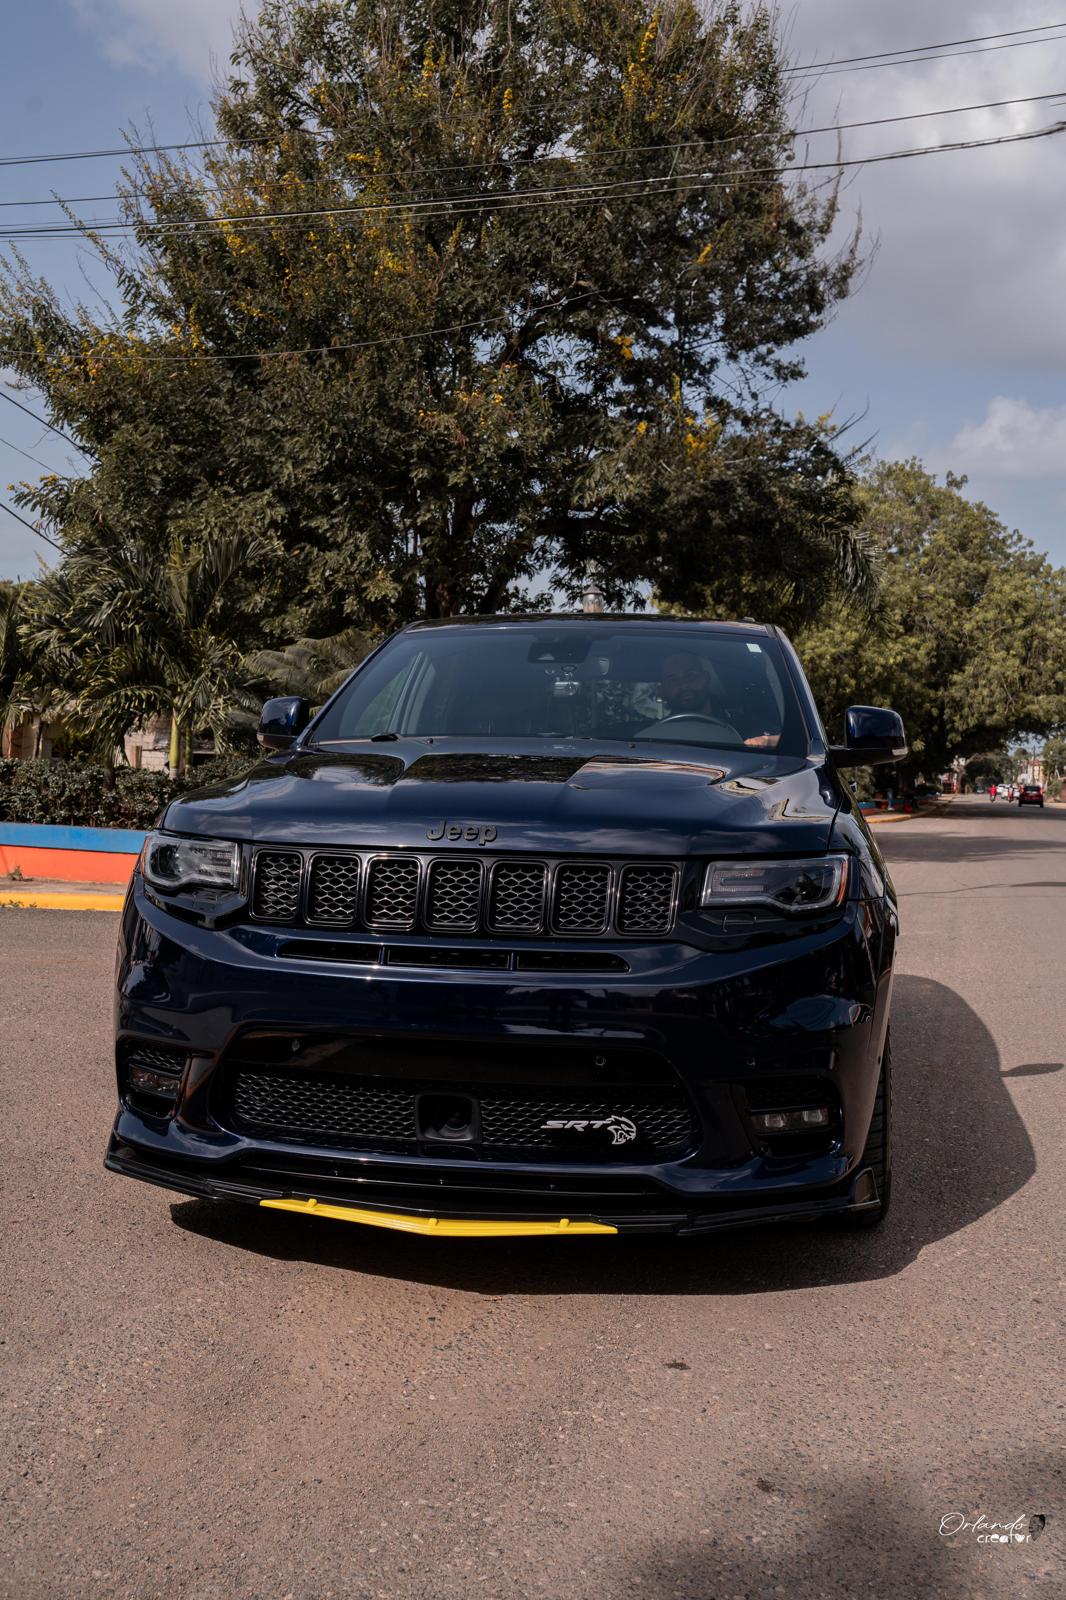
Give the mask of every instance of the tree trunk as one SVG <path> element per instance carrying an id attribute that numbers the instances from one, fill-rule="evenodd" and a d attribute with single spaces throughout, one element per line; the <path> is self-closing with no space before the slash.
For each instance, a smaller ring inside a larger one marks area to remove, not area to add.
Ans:
<path id="1" fill-rule="evenodd" d="M 175 781 L 179 775 L 180 750 L 181 742 L 181 729 L 176 713 L 172 712 L 170 739 L 168 758 L 168 776 Z"/>

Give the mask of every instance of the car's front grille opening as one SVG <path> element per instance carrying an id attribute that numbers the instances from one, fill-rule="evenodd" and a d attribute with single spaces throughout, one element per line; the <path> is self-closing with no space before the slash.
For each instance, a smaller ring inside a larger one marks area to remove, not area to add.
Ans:
<path id="1" fill-rule="evenodd" d="M 361 863 L 358 857 L 317 855 L 312 858 L 310 866 L 307 911 L 308 920 L 316 923 L 349 927 L 356 920 L 361 876 Z"/>
<path id="2" fill-rule="evenodd" d="M 430 863 L 428 871 L 428 886 L 425 919 L 427 925 L 433 929 L 474 931 L 478 928 L 480 919 L 482 879 L 481 863 L 473 861 L 439 859 Z"/>
<path id="3" fill-rule="evenodd" d="M 573 864 L 560 867 L 556 875 L 552 925 L 557 932 L 572 934 L 597 934 L 606 930 L 609 908 L 610 870 L 607 866 L 596 864 Z"/>
<path id="4" fill-rule="evenodd" d="M 337 941 L 321 939 L 289 939 L 279 942 L 276 951 L 277 957 L 354 964 L 378 964 L 382 957 L 382 949 L 380 945 L 350 941 Z"/>
<path id="5" fill-rule="evenodd" d="M 178 1099 L 181 1081 L 188 1059 L 188 1053 L 179 1047 L 149 1043 L 127 1042 L 121 1052 L 127 1097 L 134 1107 L 154 1115 L 171 1115 Z"/>
<path id="6" fill-rule="evenodd" d="M 312 1072 L 299 1068 L 268 1070 L 236 1065 L 229 1075 L 230 1112 L 238 1129 L 252 1134 L 367 1150 L 402 1149 L 412 1152 L 440 1143 L 439 1110 L 442 1098 L 461 1099 L 469 1109 L 468 1153 L 528 1159 L 530 1155 L 580 1163 L 659 1160 L 681 1156 L 695 1143 L 695 1122 L 684 1094 L 669 1087 L 648 1087 L 641 1093 L 596 1091 L 582 1095 L 539 1093 L 506 1085 L 458 1083 L 442 1094 L 442 1086 Z"/>
<path id="7" fill-rule="evenodd" d="M 515 953 L 514 966 L 520 971 L 563 972 L 626 972 L 630 970 L 628 962 L 622 957 L 614 954 L 582 951 L 520 950 Z"/>
<path id="8" fill-rule="evenodd" d="M 396 856 L 375 858 L 370 864 L 368 875 L 365 921 L 372 927 L 410 928 L 414 926 L 418 907 L 420 865 L 416 858 Z"/>
<path id="9" fill-rule="evenodd" d="M 674 925 L 681 871 L 676 863 L 508 859 L 401 852 L 307 852 L 263 846 L 253 852 L 252 917 L 265 922 L 383 932 L 394 931 L 531 938 L 541 935 L 576 938 L 666 938 Z"/>
<path id="10" fill-rule="evenodd" d="M 482 948 L 441 944 L 427 945 L 386 945 L 324 939 L 282 939 L 275 949 L 278 958 L 358 965 L 386 964 L 393 967 L 586 973 L 606 972 L 625 973 L 630 970 L 629 963 L 621 956 L 608 952 Z"/>
<path id="11" fill-rule="evenodd" d="M 397 945 L 387 947 L 385 958 L 388 965 L 400 967 L 450 967 L 472 970 L 486 969 L 506 970 L 510 963 L 509 951 L 503 950 L 463 948 L 454 948 L 446 946 L 413 946 Z"/>
<path id="12" fill-rule="evenodd" d="M 296 920 L 300 907 L 300 890 L 303 863 L 300 853 L 260 850 L 256 855 L 252 909 L 255 916 L 274 921 L 291 922 Z"/>
<path id="13" fill-rule="evenodd" d="M 622 933 L 667 933 L 672 925 L 674 914 L 674 903 L 677 886 L 677 875 L 672 867 L 639 864 L 623 867 L 621 875 L 618 926 Z"/>
<path id="14" fill-rule="evenodd" d="M 543 862 L 499 862 L 493 870 L 490 893 L 489 926 L 492 931 L 537 933 L 543 924 L 547 868 Z"/>

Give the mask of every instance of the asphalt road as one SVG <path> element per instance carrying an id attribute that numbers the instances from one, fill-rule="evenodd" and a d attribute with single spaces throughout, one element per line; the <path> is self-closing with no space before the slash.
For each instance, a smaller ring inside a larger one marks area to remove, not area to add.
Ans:
<path id="1" fill-rule="evenodd" d="M 894 1010 L 897 1184 L 891 1220 L 871 1236 L 791 1228 L 690 1243 L 620 1240 L 435 1242 L 197 1202 L 106 1174 L 100 1164 L 113 1105 L 109 1031 L 114 916 L 0 909 L 3 1373 L 0 1595 L 188 1600 L 488 1600 L 867 1596 L 975 1599 L 1066 1593 L 1063 1324 L 1066 963 L 1066 808 L 1027 812 L 983 801 L 882 831 L 906 919 Z M 941 1519 L 956 1513 L 1002 1522 L 1043 1513 L 1048 1526 L 1033 1544 L 980 1543 L 973 1531 L 941 1536 Z"/>

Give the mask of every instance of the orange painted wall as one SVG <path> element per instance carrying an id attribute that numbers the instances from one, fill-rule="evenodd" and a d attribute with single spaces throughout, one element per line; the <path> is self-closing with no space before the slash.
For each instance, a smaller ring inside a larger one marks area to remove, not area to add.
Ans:
<path id="1" fill-rule="evenodd" d="M 124 886 L 128 883 L 137 860 L 137 855 L 87 850 L 67 850 L 29 846 L 0 844 L 0 880 L 18 868 L 26 879 L 109 884 Z"/>

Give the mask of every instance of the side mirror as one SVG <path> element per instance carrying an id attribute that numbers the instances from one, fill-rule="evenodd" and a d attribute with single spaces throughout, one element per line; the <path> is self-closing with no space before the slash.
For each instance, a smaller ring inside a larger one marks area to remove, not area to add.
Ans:
<path id="1" fill-rule="evenodd" d="M 859 706 L 853 706 L 847 709 L 845 720 L 845 745 L 831 747 L 830 754 L 838 767 L 890 764 L 905 759 L 908 753 L 906 737 L 901 717 L 891 709 Z"/>
<path id="2" fill-rule="evenodd" d="M 290 747 L 296 738 L 307 726 L 310 720 L 310 706 L 305 698 L 294 696 L 272 698 L 265 702 L 261 712 L 257 732 L 257 738 L 260 745 L 269 750 L 284 750 Z"/>

